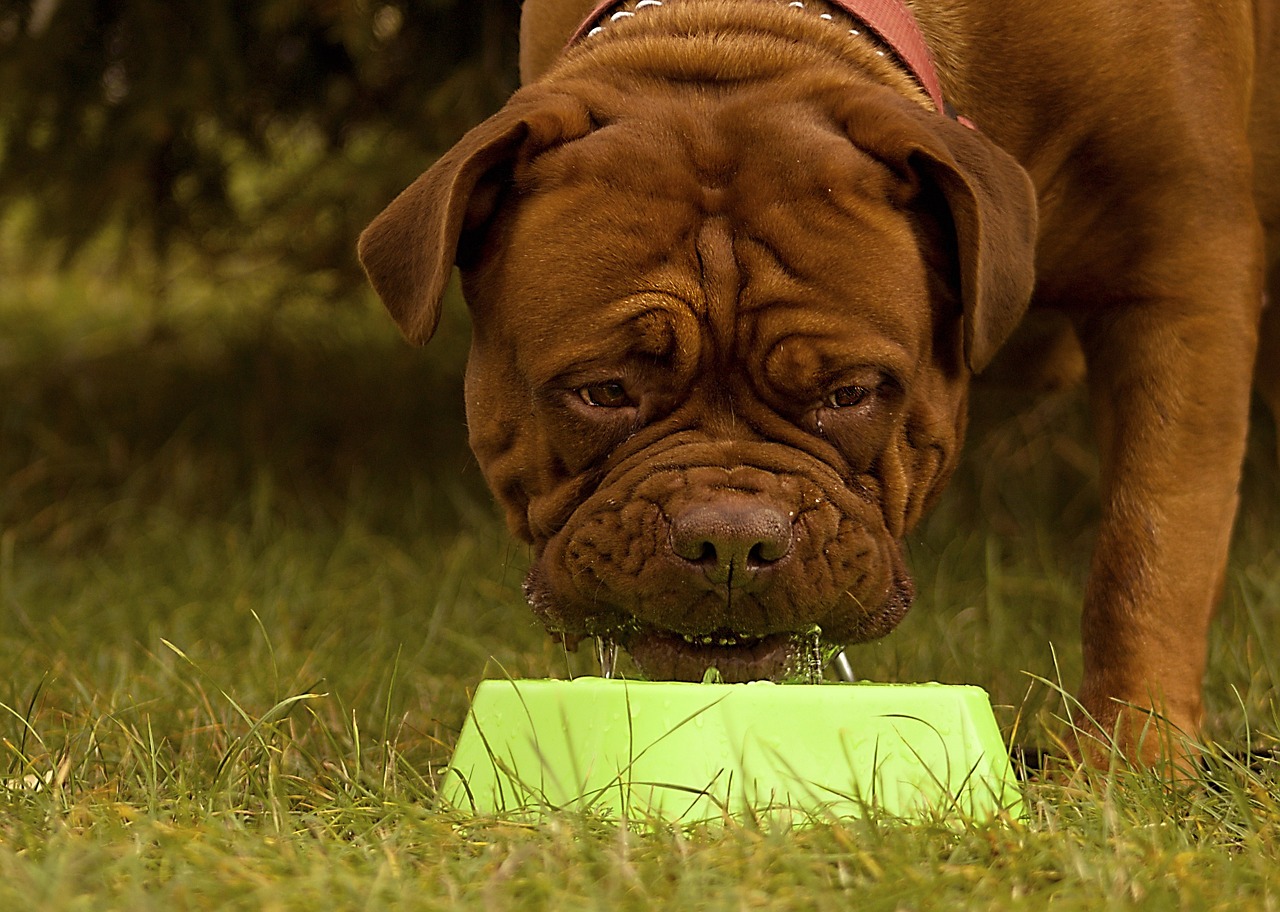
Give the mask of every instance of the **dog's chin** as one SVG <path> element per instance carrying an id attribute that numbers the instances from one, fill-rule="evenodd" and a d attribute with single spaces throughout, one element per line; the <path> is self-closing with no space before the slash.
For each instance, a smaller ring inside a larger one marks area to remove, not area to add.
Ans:
<path id="1" fill-rule="evenodd" d="M 561 614 L 547 609 L 553 601 L 535 582 L 536 575 L 525 584 L 530 603 L 552 633 L 573 647 L 584 638 L 593 635 L 624 647 L 644 677 L 653 681 L 703 681 L 708 670 L 714 668 L 724 682 L 811 680 L 815 662 L 828 647 L 873 641 L 890 633 L 906 615 L 913 601 L 914 587 L 909 576 L 899 572 L 887 598 L 875 611 L 858 611 L 837 621 L 829 617 L 826 624 L 816 624 L 804 630 L 757 635 L 728 630 L 694 633 L 686 633 L 643 623 L 632 617 L 623 619 L 620 612 L 607 617 L 595 617 L 568 633 Z"/>
<path id="2" fill-rule="evenodd" d="M 914 591 L 909 578 L 902 577 L 889 598 L 877 611 L 862 615 L 842 630 L 832 630 L 830 634 L 816 626 L 805 631 L 752 636 L 723 632 L 695 636 L 651 627 L 635 629 L 621 641 L 640 670 L 649 680 L 702 681 L 709 668 L 715 668 L 724 682 L 809 680 L 815 663 L 821 668 L 821 654 L 826 646 L 854 644 L 878 639 L 890 633 L 902 620 L 912 604 Z"/>
<path id="3" fill-rule="evenodd" d="M 702 681 L 708 669 L 715 668 L 725 683 L 741 683 L 758 680 L 781 681 L 796 676 L 803 663 L 806 648 L 813 649 L 801 635 L 775 634 L 758 637 L 747 637 L 724 633 L 693 637 L 649 627 L 632 633 L 622 642 L 638 668 L 648 680 Z"/>

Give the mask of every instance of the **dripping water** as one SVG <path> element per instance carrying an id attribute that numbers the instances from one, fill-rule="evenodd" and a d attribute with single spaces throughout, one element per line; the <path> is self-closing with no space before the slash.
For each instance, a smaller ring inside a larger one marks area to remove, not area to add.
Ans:
<path id="1" fill-rule="evenodd" d="M 826 663 L 824 659 L 820 628 L 815 626 L 810 632 L 802 645 L 803 651 L 803 682 L 809 684 L 821 684 L 823 680 L 823 674 Z"/>
<path id="2" fill-rule="evenodd" d="M 827 657 L 821 638 L 821 629 L 815 626 L 806 632 L 794 636 L 795 650 L 790 671 L 783 677 L 784 683 L 805 684 L 818 684 L 822 682 L 824 669 L 827 663 Z"/>
<path id="3" fill-rule="evenodd" d="M 612 679 L 615 673 L 618 656 L 618 646 L 613 640 L 602 637 L 596 637 L 595 641 L 597 658 L 601 676 L 605 679 Z"/>

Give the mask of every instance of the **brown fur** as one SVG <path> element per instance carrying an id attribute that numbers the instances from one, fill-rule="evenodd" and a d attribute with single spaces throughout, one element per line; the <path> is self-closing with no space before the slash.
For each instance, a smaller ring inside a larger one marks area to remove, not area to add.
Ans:
<path id="1" fill-rule="evenodd" d="M 1244 441 L 1265 276 L 1279 302 L 1280 18 L 1274 2 L 911 0 L 935 53 L 947 98 L 980 126 L 975 133 L 934 112 L 910 79 L 844 32 L 771 0 L 673 0 L 562 54 L 590 0 L 525 0 L 521 64 L 526 86 L 394 201 L 361 238 L 361 259 L 391 312 L 412 340 L 429 339 L 455 258 L 476 325 L 466 387 L 473 448 L 515 531 L 535 546 L 528 592 L 535 611 L 554 632 L 618 637 L 653 674 L 691 676 L 705 662 L 738 679 L 783 672 L 790 634 L 818 625 L 831 640 L 854 641 L 887 633 L 911 601 L 899 543 L 948 479 L 962 435 L 969 373 L 984 368 L 1032 305 L 1061 316 L 1075 338 L 1061 349 L 1087 369 L 1104 466 L 1103 519 L 1084 604 L 1082 702 L 1100 725 L 1136 742 L 1145 717 L 1123 707 L 1158 708 L 1173 727 L 1192 734 L 1200 724 L 1206 631 L 1222 582 Z M 1280 318 L 1268 313 L 1257 379 L 1267 402 L 1280 409 Z M 680 636 L 743 639 L 725 646 L 681 643 Z"/>

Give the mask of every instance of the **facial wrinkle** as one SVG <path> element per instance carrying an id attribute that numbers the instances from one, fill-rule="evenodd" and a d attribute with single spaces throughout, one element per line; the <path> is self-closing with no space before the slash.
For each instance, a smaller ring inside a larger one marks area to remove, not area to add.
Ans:
<path id="1" fill-rule="evenodd" d="M 711 216 L 706 219 L 698 230 L 695 248 L 703 293 L 707 328 L 717 362 L 734 350 L 736 331 L 736 316 L 741 287 L 742 274 L 735 254 L 732 229 L 727 218 L 720 216 Z"/>

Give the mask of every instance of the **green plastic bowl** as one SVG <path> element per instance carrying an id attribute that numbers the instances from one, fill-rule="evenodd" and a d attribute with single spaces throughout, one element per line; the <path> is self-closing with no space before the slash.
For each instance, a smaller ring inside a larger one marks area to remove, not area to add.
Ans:
<path id="1" fill-rule="evenodd" d="M 485 680 L 479 685 L 440 793 L 447 805 L 478 814 L 526 817 L 563 809 L 620 818 L 689 823 L 755 818 L 798 824 L 874 813 L 909 820 L 949 818 L 988 820 L 1002 813 L 1021 814 L 1021 796 L 985 690 L 974 686 L 872 684 L 779 685 L 763 682 L 736 685 L 629 681 L 587 677 L 574 680 Z"/>

